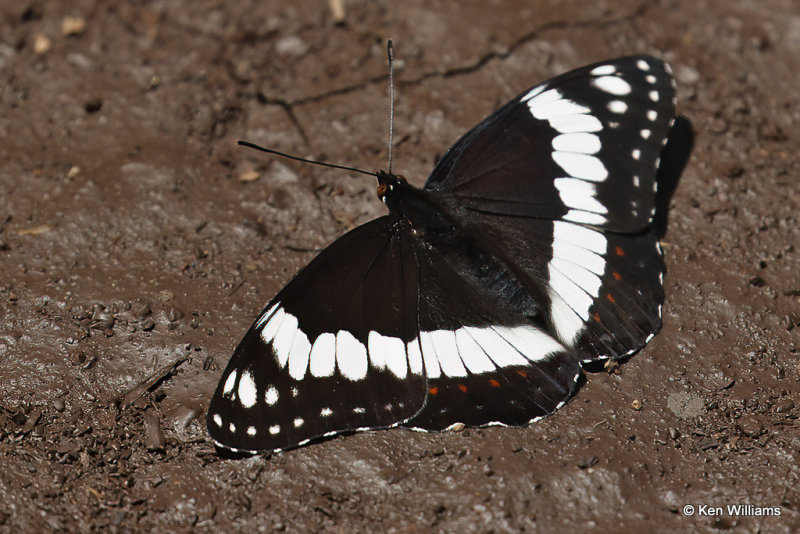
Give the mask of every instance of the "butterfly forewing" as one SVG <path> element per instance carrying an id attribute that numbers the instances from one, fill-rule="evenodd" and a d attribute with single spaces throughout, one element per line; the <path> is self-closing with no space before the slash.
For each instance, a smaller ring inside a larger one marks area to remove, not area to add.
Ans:
<path id="1" fill-rule="evenodd" d="M 421 360 L 407 355 L 407 344 L 417 335 L 417 320 L 418 276 L 407 232 L 387 216 L 358 227 L 324 250 L 281 291 L 246 334 L 224 372 L 208 411 L 208 427 L 213 440 L 226 447 L 245 451 L 276 450 L 298 445 L 317 437 L 359 429 L 387 427 L 405 422 L 416 414 L 424 404 L 425 386 Z"/>
<path id="2" fill-rule="evenodd" d="M 465 206 L 477 211 L 563 220 L 593 225 L 616 231 L 641 231 L 650 223 L 654 203 L 655 177 L 659 156 L 674 116 L 674 82 L 665 63 L 649 56 L 633 56 L 582 67 L 534 87 L 518 96 L 457 141 L 441 160 L 426 184 L 427 189 L 449 192 L 461 200 Z"/>

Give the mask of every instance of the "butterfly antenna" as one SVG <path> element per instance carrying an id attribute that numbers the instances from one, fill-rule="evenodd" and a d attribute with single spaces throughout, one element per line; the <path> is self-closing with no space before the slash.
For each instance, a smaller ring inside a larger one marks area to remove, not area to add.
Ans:
<path id="1" fill-rule="evenodd" d="M 333 168 L 351 171 L 377 177 L 377 173 L 367 171 L 353 167 L 335 164 L 303 158 L 285 153 L 276 150 L 263 147 L 247 141 L 240 140 L 238 143 L 239 145 L 255 149 L 264 152 L 306 163 Z"/>
<path id="2" fill-rule="evenodd" d="M 390 106 L 388 141 L 388 157 L 389 161 L 388 166 L 388 172 L 391 176 L 392 170 L 393 133 L 394 103 L 394 92 L 393 69 L 393 43 L 390 38 L 387 42 L 387 54 L 388 58 L 389 80 Z"/>

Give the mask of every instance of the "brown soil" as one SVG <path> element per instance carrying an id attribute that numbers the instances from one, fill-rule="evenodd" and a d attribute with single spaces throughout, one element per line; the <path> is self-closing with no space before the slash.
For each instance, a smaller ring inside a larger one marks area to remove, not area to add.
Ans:
<path id="1" fill-rule="evenodd" d="M 336 26 L 325 1 L 292 8 L 284 2 L 4 2 L 0 12 L 0 530 L 305 531 L 574 531 L 578 530 L 788 532 L 800 529 L 799 413 L 800 247 L 799 135 L 800 7 L 787 0 L 732 2 L 717 0 L 510 2 L 348 2 L 345 25 Z M 369 178 L 268 158 L 234 145 L 241 137 L 282 150 L 376 170 L 384 166 L 387 111 L 384 39 L 396 39 L 398 91 L 395 169 L 421 185 L 438 155 L 461 133 L 523 88 L 578 65 L 632 53 L 651 53 L 672 62 L 679 84 L 679 111 L 693 123 L 696 145 L 673 198 L 664 242 L 667 268 L 664 329 L 644 350 L 614 373 L 593 372 L 575 398 L 554 416 L 524 429 L 495 428 L 436 434 L 396 430 L 345 437 L 266 458 L 222 459 L 207 441 L 201 415 L 234 345 L 269 298 L 320 248 L 351 226 L 382 213 Z M 780 517 L 684 515 L 683 506 L 738 504 L 778 507 Z M 177 359 L 177 371 L 137 399 L 131 388 Z"/>

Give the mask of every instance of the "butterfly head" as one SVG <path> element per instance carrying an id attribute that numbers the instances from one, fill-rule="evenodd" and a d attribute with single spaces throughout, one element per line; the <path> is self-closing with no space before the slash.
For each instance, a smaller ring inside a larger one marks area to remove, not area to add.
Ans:
<path id="1" fill-rule="evenodd" d="M 385 171 L 378 171 L 377 176 L 378 180 L 377 193 L 378 198 L 385 204 L 389 205 L 408 184 L 407 180 L 402 176 L 389 173 Z"/>

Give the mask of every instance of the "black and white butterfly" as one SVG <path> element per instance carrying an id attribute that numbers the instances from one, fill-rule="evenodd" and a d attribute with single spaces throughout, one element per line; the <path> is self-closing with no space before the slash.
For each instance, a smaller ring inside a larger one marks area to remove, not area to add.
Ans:
<path id="1" fill-rule="evenodd" d="M 649 56 L 634 56 L 593 64 L 564 74 L 523 92 L 459 139 L 442 158 L 421 190 L 399 176 L 379 171 L 377 192 L 390 213 L 353 229 L 320 253 L 279 292 L 244 336 L 223 374 L 206 416 L 210 436 L 220 446 L 239 451 L 278 451 L 337 433 L 400 426 L 437 431 L 456 425 L 523 425 L 557 410 L 572 396 L 584 362 L 629 356 L 644 346 L 660 328 L 664 264 L 652 224 L 659 157 L 675 115 L 675 83 L 665 62 Z"/>

